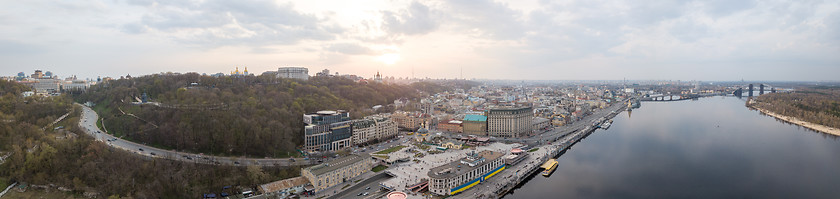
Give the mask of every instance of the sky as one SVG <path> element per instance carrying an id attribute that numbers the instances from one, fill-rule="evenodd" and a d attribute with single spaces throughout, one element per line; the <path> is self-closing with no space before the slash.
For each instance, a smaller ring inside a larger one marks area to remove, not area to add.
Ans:
<path id="1" fill-rule="evenodd" d="M 129 0 L 53 1 L 0 1 L 0 76 L 12 76 L 20 72 L 30 74 L 39 69 L 64 77 L 75 75 L 81 78 L 135 76 L 166 72 L 229 73 L 237 68 L 258 74 L 285 66 L 306 66 L 312 75 L 322 70 L 371 77 L 377 72 L 393 77 L 439 78 L 553 80 L 627 80 L 778 81 L 840 81 L 840 1 L 781 0 L 759 1 L 564 0 L 556 1 L 530 0 L 440 0 L 271 1 L 249 0 L 224 1 L 206 0 L 181 1 Z"/>

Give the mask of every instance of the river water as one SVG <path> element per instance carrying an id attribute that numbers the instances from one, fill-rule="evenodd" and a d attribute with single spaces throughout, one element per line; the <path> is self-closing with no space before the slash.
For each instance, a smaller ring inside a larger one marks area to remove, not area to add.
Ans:
<path id="1" fill-rule="evenodd" d="M 631 112 L 624 112 L 615 117 L 613 125 L 607 130 L 598 130 L 558 158 L 559 164 L 555 172 L 548 178 L 538 174 L 504 197 L 510 199 L 553 198 L 840 198 L 840 138 L 784 123 L 746 108 L 744 100 L 733 97 L 713 97 L 690 101 L 664 102 L 643 102 L 642 107 Z"/>

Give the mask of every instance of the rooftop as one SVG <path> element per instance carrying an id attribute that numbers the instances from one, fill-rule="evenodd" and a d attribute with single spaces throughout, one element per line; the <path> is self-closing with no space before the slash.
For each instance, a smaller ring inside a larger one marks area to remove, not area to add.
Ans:
<path id="1" fill-rule="evenodd" d="M 324 163 L 310 167 L 306 168 L 314 175 L 321 175 L 349 165 L 351 165 L 360 161 L 368 160 L 370 159 L 369 155 L 365 154 L 360 155 L 354 154 L 350 154 L 350 155 L 343 157 Z"/>
<path id="2" fill-rule="evenodd" d="M 267 193 L 279 191 L 297 186 L 300 186 L 309 183 L 309 182 L 306 178 L 302 177 L 296 177 L 294 178 L 286 179 L 269 183 L 261 185 L 260 185 L 259 189 L 264 193 Z"/>
<path id="3" fill-rule="evenodd" d="M 465 115 L 464 120 L 465 121 L 474 121 L 485 122 L 487 121 L 487 117 L 482 115 Z"/>
<path id="4" fill-rule="evenodd" d="M 473 152 L 466 157 L 431 169 L 428 173 L 428 176 L 432 178 L 449 178 L 454 177 L 473 170 L 473 169 L 478 168 L 486 164 L 488 164 L 504 155 L 504 153 L 500 152 L 492 151 L 488 150 L 484 150 L 476 154 Z"/>

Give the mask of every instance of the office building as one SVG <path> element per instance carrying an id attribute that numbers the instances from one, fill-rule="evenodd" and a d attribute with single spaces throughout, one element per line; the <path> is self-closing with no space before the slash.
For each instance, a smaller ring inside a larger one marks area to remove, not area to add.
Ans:
<path id="1" fill-rule="evenodd" d="M 488 135 L 498 137 L 504 137 L 508 138 L 523 137 L 527 136 L 532 131 L 533 111 L 531 107 L 499 107 L 488 110 L 487 117 L 487 121 Z"/>
<path id="2" fill-rule="evenodd" d="M 349 118 L 349 112 L 340 110 L 338 111 L 319 111 L 315 113 L 303 115 L 303 120 L 306 125 L 304 128 L 305 133 L 304 148 L 307 152 L 313 153 L 316 152 L 337 151 L 351 146 L 352 144 L 351 140 L 352 136 L 351 126 L 351 122 Z"/>
<path id="3" fill-rule="evenodd" d="M 309 79 L 308 70 L 307 68 L 303 67 L 280 67 L 278 70 L 278 77 L 285 78 L 291 78 L 296 79 L 307 80 Z"/>
<path id="4" fill-rule="evenodd" d="M 43 78 L 41 79 L 35 79 L 33 84 L 31 84 L 34 89 L 36 93 L 57 93 L 61 91 L 62 80 L 56 79 L 49 79 Z"/>

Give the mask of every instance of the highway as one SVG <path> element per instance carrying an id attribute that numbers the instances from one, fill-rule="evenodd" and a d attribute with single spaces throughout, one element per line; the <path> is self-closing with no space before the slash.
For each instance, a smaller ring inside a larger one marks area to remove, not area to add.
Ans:
<path id="1" fill-rule="evenodd" d="M 251 165 L 272 166 L 309 165 L 315 164 L 314 160 L 306 160 L 303 158 L 256 158 L 234 157 L 214 156 L 189 153 L 160 149 L 129 141 L 113 136 L 99 129 L 96 125 L 98 118 L 98 114 L 89 107 L 80 104 L 76 104 L 82 107 L 82 117 L 79 121 L 79 126 L 88 134 L 95 138 L 96 141 L 103 142 L 112 147 L 148 157 L 165 159 L 203 164 L 220 165 L 245 166 Z"/>

